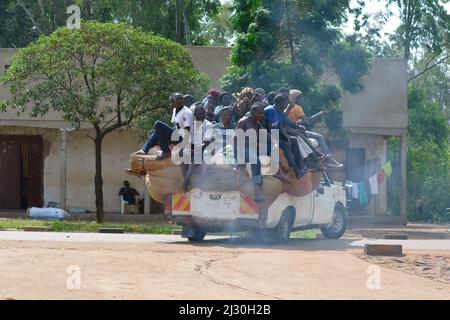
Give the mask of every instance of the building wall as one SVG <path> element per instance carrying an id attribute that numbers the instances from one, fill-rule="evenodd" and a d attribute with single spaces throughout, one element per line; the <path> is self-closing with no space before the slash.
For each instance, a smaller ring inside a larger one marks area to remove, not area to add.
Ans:
<path id="1" fill-rule="evenodd" d="M 395 129 L 399 132 L 405 131 L 408 125 L 407 108 L 407 68 L 405 59 L 376 59 L 373 64 L 369 75 L 364 78 L 364 90 L 356 95 L 345 93 L 342 100 L 344 128 L 352 128 L 355 133 L 358 129 L 368 133 L 372 133 L 376 134 L 381 132 L 386 133 Z"/>
<path id="2" fill-rule="evenodd" d="M 205 73 L 211 78 L 210 88 L 220 88 L 220 78 L 225 74 L 225 70 L 229 63 L 230 48 L 220 47 L 190 47 L 189 50 L 192 56 L 192 59 L 194 63 L 201 71 Z"/>
<path id="3" fill-rule="evenodd" d="M 144 184 L 142 180 L 136 177 L 127 175 L 124 170 L 130 167 L 129 158 L 130 154 L 140 149 L 143 143 L 139 131 L 132 129 L 121 129 L 110 134 L 105 137 L 102 148 L 103 152 L 102 158 L 103 174 L 104 210 L 107 212 L 116 212 L 120 211 L 120 201 L 118 195 L 119 190 L 122 186 L 124 180 L 128 180 L 132 186 L 140 193 L 142 198 L 144 194 Z M 95 212 L 95 194 L 94 189 L 95 167 L 95 151 L 94 144 L 86 135 L 93 135 L 93 130 L 81 130 L 69 133 L 67 139 L 67 205 L 69 208 L 74 207 L 83 207 Z"/>

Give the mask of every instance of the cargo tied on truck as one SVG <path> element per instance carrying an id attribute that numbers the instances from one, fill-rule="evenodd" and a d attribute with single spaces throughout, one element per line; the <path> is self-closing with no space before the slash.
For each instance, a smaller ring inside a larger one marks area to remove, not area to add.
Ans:
<path id="1" fill-rule="evenodd" d="M 241 92 L 236 102 L 232 103 L 231 95 L 212 88 L 202 102 L 194 103 L 180 93 L 174 93 L 168 98 L 173 111 L 171 125 L 157 121 L 143 148 L 131 155 L 129 173 L 145 176 L 146 188 L 153 199 L 166 205 L 166 214 L 169 219 L 183 227 L 182 235 L 192 241 L 202 240 L 208 232 L 227 231 L 246 231 L 258 237 L 274 239 L 279 242 L 287 242 L 292 230 L 319 227 L 327 238 L 340 238 L 346 229 L 346 193 L 343 187 L 335 186 L 326 173 L 326 167 L 343 167 L 332 155 L 322 134 L 306 130 L 327 114 L 322 111 L 310 117 L 306 116 L 301 106 L 304 102 L 302 91 L 283 88 L 266 96 L 264 90 L 246 87 Z"/>

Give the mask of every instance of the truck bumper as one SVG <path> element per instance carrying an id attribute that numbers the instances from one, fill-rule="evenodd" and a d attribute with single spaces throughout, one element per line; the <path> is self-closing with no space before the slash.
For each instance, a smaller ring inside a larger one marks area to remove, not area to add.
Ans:
<path id="1" fill-rule="evenodd" d="M 188 227 L 193 228 L 198 228 L 206 231 L 213 232 L 240 231 L 252 228 L 260 228 L 264 227 L 264 223 L 262 221 L 255 219 L 250 219 L 240 218 L 231 220 L 203 218 L 190 215 L 176 216 L 178 215 L 166 215 L 167 219 L 179 225 Z"/>

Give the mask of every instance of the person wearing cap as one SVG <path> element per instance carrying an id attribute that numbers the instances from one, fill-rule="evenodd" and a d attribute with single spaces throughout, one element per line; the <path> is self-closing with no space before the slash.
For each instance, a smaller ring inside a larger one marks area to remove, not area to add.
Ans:
<path id="1" fill-rule="evenodd" d="M 262 88 L 257 88 L 256 90 L 255 88 L 255 93 L 260 95 L 263 102 L 265 100 L 266 96 L 266 91 Z"/>
<path id="2" fill-rule="evenodd" d="M 311 117 L 307 117 L 304 112 L 302 106 L 304 106 L 304 100 L 303 93 L 299 90 L 291 90 L 289 93 L 289 97 L 290 103 L 288 107 L 285 111 L 286 114 L 289 119 L 296 122 L 300 125 L 307 127 L 311 127 L 326 114 L 325 110 L 320 112 Z M 312 138 L 318 141 L 321 149 L 325 154 L 328 159 L 326 164 L 331 167 L 341 168 L 344 166 L 335 160 L 324 138 L 321 134 L 314 132 L 305 130 L 305 133 L 308 138 Z"/>
<path id="3" fill-rule="evenodd" d="M 202 102 L 206 109 L 207 113 L 206 119 L 211 122 L 214 121 L 215 113 L 214 115 L 215 108 L 219 105 L 219 101 L 221 96 L 221 92 L 217 89 L 210 89 Z"/>
<path id="4" fill-rule="evenodd" d="M 173 127 L 170 126 L 160 121 L 156 122 L 153 130 L 143 148 L 134 154 L 140 155 L 147 154 L 150 149 L 158 145 L 161 149 L 163 153 L 155 159 L 160 160 L 165 159 L 171 156 L 170 144 L 176 145 L 183 140 L 185 131 L 191 132 L 189 131 L 193 125 L 193 115 L 190 109 L 184 105 L 184 96 L 180 93 L 173 93 L 169 99 L 170 105 L 173 109 L 173 113 L 171 121 Z M 180 130 L 180 137 L 179 141 L 172 141 L 172 134 L 176 129 Z"/>

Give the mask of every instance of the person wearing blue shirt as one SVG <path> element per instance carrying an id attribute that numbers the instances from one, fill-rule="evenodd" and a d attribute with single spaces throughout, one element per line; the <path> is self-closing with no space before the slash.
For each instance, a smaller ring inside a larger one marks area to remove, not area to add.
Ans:
<path id="1" fill-rule="evenodd" d="M 284 95 L 280 94 L 275 97 L 274 106 L 269 106 L 264 109 L 266 124 L 268 130 L 277 129 L 279 130 L 279 146 L 283 151 L 291 169 L 296 175 L 297 179 L 301 177 L 301 171 L 298 166 L 294 154 L 297 155 L 297 158 L 300 158 L 300 152 L 296 143 L 291 143 L 290 138 L 286 132 L 285 126 L 289 126 L 297 129 L 296 123 L 286 117 L 284 111 L 287 106 L 289 102 Z"/>

